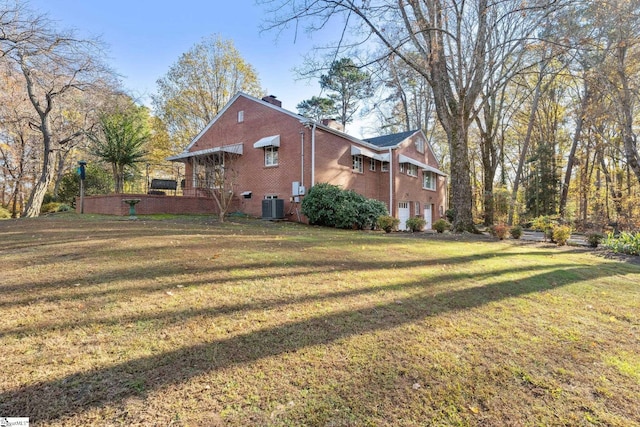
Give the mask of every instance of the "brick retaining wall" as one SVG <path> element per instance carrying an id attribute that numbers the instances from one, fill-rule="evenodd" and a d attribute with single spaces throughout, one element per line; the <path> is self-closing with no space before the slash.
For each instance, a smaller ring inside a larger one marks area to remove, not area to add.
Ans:
<path id="1" fill-rule="evenodd" d="M 129 205 L 122 201 L 126 199 L 138 199 L 142 200 L 136 206 L 136 213 L 141 215 L 148 214 L 215 214 L 218 210 L 215 202 L 212 198 L 179 196 L 170 196 L 139 194 L 109 194 L 111 195 L 91 196 L 84 197 L 84 213 L 95 214 L 103 214 L 125 216 L 129 216 Z M 78 196 L 76 199 L 76 212 L 80 213 L 80 200 Z M 236 211 L 232 207 L 229 212 Z"/>

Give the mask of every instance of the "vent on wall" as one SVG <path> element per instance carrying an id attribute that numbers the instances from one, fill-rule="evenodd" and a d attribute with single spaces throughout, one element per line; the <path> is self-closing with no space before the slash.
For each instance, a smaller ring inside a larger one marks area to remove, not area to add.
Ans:
<path id="1" fill-rule="evenodd" d="M 262 220 L 275 220 L 284 218 L 284 199 L 263 199 L 262 202 Z"/>

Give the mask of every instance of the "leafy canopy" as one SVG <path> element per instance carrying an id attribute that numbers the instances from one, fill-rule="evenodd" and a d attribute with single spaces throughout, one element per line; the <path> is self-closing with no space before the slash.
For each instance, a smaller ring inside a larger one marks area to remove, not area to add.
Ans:
<path id="1" fill-rule="evenodd" d="M 146 150 L 146 144 L 149 139 L 150 133 L 148 127 L 148 108 L 129 105 L 127 109 L 122 109 L 115 112 L 101 115 L 99 122 L 99 132 L 88 135 L 93 143 L 92 148 L 93 154 L 112 166 L 116 194 L 123 192 L 125 169 L 145 160 Z"/>

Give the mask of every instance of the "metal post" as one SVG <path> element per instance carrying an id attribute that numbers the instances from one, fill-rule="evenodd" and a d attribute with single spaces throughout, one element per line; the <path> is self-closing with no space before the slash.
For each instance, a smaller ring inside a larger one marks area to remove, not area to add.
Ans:
<path id="1" fill-rule="evenodd" d="M 85 171 L 85 167 L 87 163 L 86 161 L 78 161 L 79 166 L 80 178 L 80 213 L 84 215 L 84 189 Z"/>

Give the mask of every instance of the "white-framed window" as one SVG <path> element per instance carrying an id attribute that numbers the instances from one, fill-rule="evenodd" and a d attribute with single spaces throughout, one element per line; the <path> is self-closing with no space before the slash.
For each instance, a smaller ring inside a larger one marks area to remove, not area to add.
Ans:
<path id="1" fill-rule="evenodd" d="M 436 177 L 434 173 L 428 171 L 424 171 L 423 174 L 423 188 L 425 189 L 432 190 L 436 190 Z"/>
<path id="2" fill-rule="evenodd" d="M 421 153 L 424 153 L 425 146 L 425 142 L 422 138 L 418 138 L 415 142 L 416 150 Z"/>
<path id="3" fill-rule="evenodd" d="M 389 170 L 389 162 L 383 161 L 381 163 L 381 171 L 384 172 L 388 172 Z"/>
<path id="4" fill-rule="evenodd" d="M 268 146 L 264 148 L 265 156 L 265 166 L 277 166 L 278 164 L 278 148 L 280 147 L 272 146 Z"/>
<path id="5" fill-rule="evenodd" d="M 400 163 L 399 168 L 399 172 L 401 173 L 405 173 L 406 171 L 406 163 Z"/>
<path id="6" fill-rule="evenodd" d="M 418 169 L 417 165 L 412 164 L 408 163 L 407 166 L 406 171 L 407 175 L 415 177 L 419 176 L 418 175 Z"/>
<path id="7" fill-rule="evenodd" d="M 419 216 L 423 214 L 420 211 L 420 202 L 416 202 L 418 201 L 414 202 L 414 214 L 415 216 Z"/>
<path id="8" fill-rule="evenodd" d="M 370 158 L 369 161 L 369 171 L 376 171 L 376 160 L 372 158 Z"/>
<path id="9" fill-rule="evenodd" d="M 354 172 L 363 173 L 363 156 L 361 155 L 353 155 L 352 158 L 352 169 Z"/>
<path id="10" fill-rule="evenodd" d="M 264 196 L 264 199 L 277 199 L 278 197 L 278 195 L 274 194 L 268 194 Z"/>
<path id="11" fill-rule="evenodd" d="M 237 119 L 238 123 L 240 123 L 244 122 L 244 112 L 245 111 L 242 110 L 238 111 Z"/>

